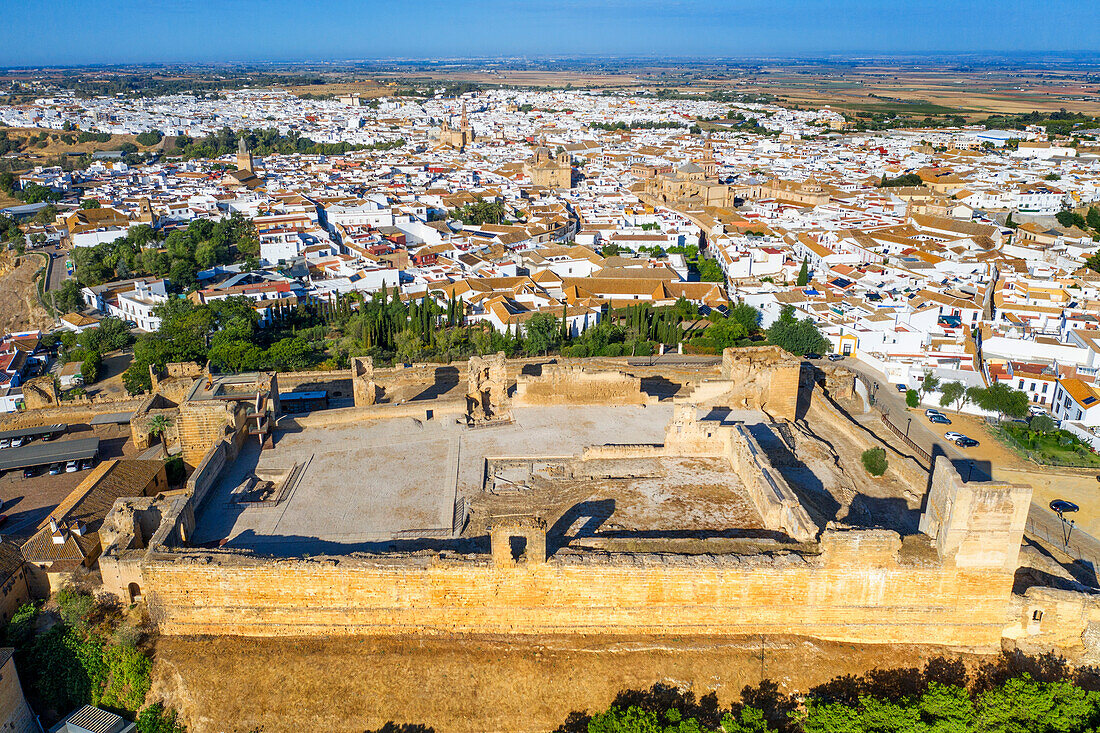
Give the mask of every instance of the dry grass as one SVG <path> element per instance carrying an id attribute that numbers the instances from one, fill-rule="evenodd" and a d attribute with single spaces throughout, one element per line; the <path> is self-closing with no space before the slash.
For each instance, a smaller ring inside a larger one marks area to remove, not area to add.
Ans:
<path id="1" fill-rule="evenodd" d="M 43 265 L 42 256 L 28 255 L 21 258 L 16 258 L 8 254 L 0 254 L 0 333 L 49 327 L 53 325 L 53 320 L 38 301 L 34 276 Z"/>
<path id="2" fill-rule="evenodd" d="M 59 130 L 47 130 L 36 128 L 5 127 L 9 138 L 26 140 L 29 136 L 35 136 L 46 131 L 50 137 L 46 147 L 38 148 L 33 145 L 20 152 L 20 156 L 36 155 L 43 156 L 57 155 L 67 153 L 90 153 L 107 150 L 116 150 L 124 143 L 128 142 L 137 145 L 140 150 L 151 150 L 156 146 L 144 147 L 137 143 L 135 135 L 123 134 L 112 135 L 108 142 L 100 142 L 92 141 L 81 143 L 66 144 L 59 139 L 61 135 L 71 135 L 75 138 L 80 135 L 79 131 L 67 132 Z"/>
<path id="3" fill-rule="evenodd" d="M 530 638 L 464 637 L 273 639 L 161 637 L 157 642 L 153 693 L 181 710 L 192 733 L 262 730 L 266 733 L 307 730 L 354 731 L 377 728 L 388 722 L 428 724 L 439 733 L 467 733 L 551 731 L 563 722 L 570 711 L 604 709 L 620 690 L 647 688 L 660 681 L 690 688 L 699 696 L 715 691 L 722 705 L 733 702 L 745 686 L 761 681 L 761 640 L 757 637 L 724 638 L 576 637 Z M 917 666 L 943 651 L 933 647 L 855 645 L 816 641 L 798 637 L 770 637 L 763 642 L 763 673 L 789 691 L 806 689 L 836 676 L 881 667 Z M 974 662 L 985 657 L 970 655 L 963 658 Z"/>

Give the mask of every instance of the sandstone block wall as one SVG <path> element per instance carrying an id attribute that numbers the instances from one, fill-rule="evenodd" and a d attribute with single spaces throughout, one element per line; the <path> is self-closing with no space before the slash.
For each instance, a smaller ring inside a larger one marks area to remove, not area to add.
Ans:
<path id="1" fill-rule="evenodd" d="M 543 365 L 541 376 L 522 375 L 518 378 L 513 402 L 517 405 L 553 405 L 557 404 L 598 405 L 646 404 L 647 399 L 641 388 L 641 379 L 618 371 L 587 371 L 580 365 Z"/>
<path id="2" fill-rule="evenodd" d="M 932 538 L 939 556 L 960 566 L 998 567 L 1007 571 L 1014 571 L 1018 564 L 1019 549 L 1031 502 L 1032 489 L 1028 486 L 1019 486 L 996 482 L 965 483 L 949 460 L 943 455 L 937 457 L 933 468 L 932 483 L 919 529 Z"/>
<path id="3" fill-rule="evenodd" d="M 440 558 L 380 558 L 375 562 L 345 558 L 337 560 L 266 560 L 241 557 L 219 560 L 194 552 L 192 561 L 171 556 L 155 557 L 145 564 L 144 578 L 150 615 L 165 634 L 313 635 L 317 634 L 512 633 L 795 634 L 860 643 L 927 643 L 995 649 L 999 644 L 1011 592 L 1012 574 L 996 570 L 958 568 L 941 564 L 907 564 L 898 559 L 896 534 L 892 548 L 863 531 L 827 539 L 834 551 L 818 557 L 661 556 L 641 555 L 584 557 L 556 556 L 543 563 L 499 563 Z M 880 556 L 865 562 L 871 547 Z"/>
<path id="4" fill-rule="evenodd" d="M 377 397 L 377 386 L 374 380 L 374 366 L 372 357 L 353 357 L 352 362 L 352 384 L 355 407 L 363 407 L 375 404 Z"/>
<path id="5" fill-rule="evenodd" d="M 197 402 L 184 402 L 179 409 L 179 437 L 182 449 L 183 460 L 190 467 L 195 467 L 200 463 L 208 450 L 231 432 L 237 432 L 234 428 L 239 429 L 239 423 L 234 414 L 234 404 L 215 400 Z"/>
<path id="6" fill-rule="evenodd" d="M 60 401 L 55 382 L 53 376 L 46 375 L 27 380 L 23 385 L 24 405 L 27 410 L 33 410 L 58 406 Z"/>

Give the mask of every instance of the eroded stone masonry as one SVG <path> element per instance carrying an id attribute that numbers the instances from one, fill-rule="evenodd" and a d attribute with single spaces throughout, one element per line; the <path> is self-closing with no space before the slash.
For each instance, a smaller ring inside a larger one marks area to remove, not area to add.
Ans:
<path id="1" fill-rule="evenodd" d="M 1027 487 L 965 481 L 949 460 L 938 458 L 931 473 L 889 448 L 888 475 L 874 480 L 859 466 L 859 453 L 878 441 L 849 417 L 865 408 L 843 369 L 822 370 L 771 347 L 728 351 L 716 367 L 662 367 L 622 360 L 510 362 L 496 355 L 454 367 L 377 368 L 358 360 L 350 371 L 315 376 L 347 403 L 292 417 L 279 412 L 279 382 L 294 375 L 196 375 L 174 370 L 134 416 L 135 441 L 150 414 L 168 414 L 176 426 L 166 440 L 178 443 L 192 472 L 185 490 L 117 501 L 102 528 L 101 573 L 106 590 L 144 603 L 163 634 L 313 635 L 479 632 L 508 633 L 796 634 L 848 642 L 923 643 L 993 650 L 1004 644 L 1087 655 L 1100 604 L 1069 582 L 1043 583 L 1034 558 L 1020 550 L 1032 492 Z"/>

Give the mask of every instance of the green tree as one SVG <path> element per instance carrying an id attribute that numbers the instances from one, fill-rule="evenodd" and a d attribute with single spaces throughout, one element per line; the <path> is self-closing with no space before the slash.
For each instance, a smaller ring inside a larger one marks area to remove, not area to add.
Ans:
<path id="1" fill-rule="evenodd" d="M 1066 228 L 1077 227 L 1083 229 L 1087 227 L 1086 221 L 1081 215 L 1069 210 L 1059 211 L 1055 216 L 1059 224 Z"/>
<path id="2" fill-rule="evenodd" d="M 730 310 L 730 318 L 740 323 L 745 329 L 748 334 L 759 332 L 762 316 L 761 312 L 754 307 L 744 302 L 740 302 Z"/>
<path id="3" fill-rule="evenodd" d="M 799 356 L 812 352 L 823 352 L 827 350 L 829 344 L 813 322 L 808 317 L 801 320 L 795 319 L 793 306 L 785 306 L 780 316 L 768 329 L 767 334 L 769 342 L 779 346 L 791 353 Z"/>
<path id="4" fill-rule="evenodd" d="M 147 429 L 150 436 L 154 438 L 159 438 L 163 439 L 172 423 L 171 419 L 167 416 L 162 414 L 158 414 L 150 417 L 147 422 Z"/>
<path id="5" fill-rule="evenodd" d="M 800 287 L 808 285 L 809 280 L 808 261 L 804 258 L 795 284 Z"/>
<path id="6" fill-rule="evenodd" d="M 939 402 L 942 407 L 946 407 L 951 404 L 959 403 L 965 396 L 966 389 L 964 384 L 960 382 L 945 382 L 941 387 L 941 394 Z"/>
<path id="7" fill-rule="evenodd" d="M 921 391 L 926 395 L 936 391 L 940 388 L 940 382 L 939 378 L 930 373 L 925 374 L 925 375 L 921 385 Z"/>
<path id="8" fill-rule="evenodd" d="M 310 344 L 300 337 L 294 337 L 283 339 L 273 344 L 267 351 L 268 358 L 274 368 L 280 371 L 291 371 L 303 369 L 309 366 L 313 363 L 316 354 L 315 350 Z"/>
<path id="9" fill-rule="evenodd" d="M 987 388 L 975 391 L 973 395 L 975 403 L 983 409 L 994 412 L 999 413 L 1002 418 L 1022 418 L 1027 416 L 1029 401 L 1026 393 L 1016 390 L 1001 382 L 996 382 Z"/>
<path id="10" fill-rule="evenodd" d="M 748 336 L 748 332 L 741 322 L 732 318 L 726 318 L 713 322 L 706 330 L 706 339 L 718 354 L 726 348 L 735 346 Z"/>
<path id="11" fill-rule="evenodd" d="M 97 352 L 91 352 L 84 360 L 82 364 L 80 373 L 85 385 L 93 384 L 98 378 L 102 363 L 101 355 Z"/>
<path id="12" fill-rule="evenodd" d="M 920 396 L 916 389 L 907 389 L 905 399 L 907 407 L 912 408 L 917 408 L 920 403 Z"/>
<path id="13" fill-rule="evenodd" d="M 524 344 L 524 349 L 529 355 L 544 354 L 561 344 L 561 335 L 558 320 L 552 315 L 548 313 L 535 313 L 523 324 Z"/>
<path id="14" fill-rule="evenodd" d="M 1034 431 L 1041 434 L 1045 434 L 1053 432 L 1057 429 L 1057 426 L 1052 418 L 1044 414 L 1039 414 L 1032 417 L 1029 423 L 1029 428 Z"/>
<path id="15" fill-rule="evenodd" d="M 101 208 L 101 202 L 98 200 L 89 198 L 81 201 L 79 208 L 83 210 L 97 209 Z"/>
<path id="16" fill-rule="evenodd" d="M 1086 215 L 1086 223 L 1091 229 L 1100 231 L 1100 208 L 1094 206 L 1090 207 Z"/>

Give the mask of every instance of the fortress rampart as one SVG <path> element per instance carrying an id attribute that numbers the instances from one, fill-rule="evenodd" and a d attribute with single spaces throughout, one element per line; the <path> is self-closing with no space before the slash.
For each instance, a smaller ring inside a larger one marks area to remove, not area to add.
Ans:
<path id="1" fill-rule="evenodd" d="M 105 524 L 101 571 L 107 590 L 146 602 L 151 619 L 164 634 L 224 634 L 254 636 L 359 634 L 560 633 L 692 635 L 793 634 L 852 643 L 914 643 L 996 650 L 1004 640 L 1059 650 L 1081 644 L 1100 619 L 1100 603 L 1081 593 L 1042 587 L 1013 593 L 1031 490 L 1004 483 L 965 483 L 949 460 L 937 460 L 916 534 L 833 523 L 817 526 L 782 472 L 743 423 L 697 418 L 697 408 L 726 404 L 736 409 L 763 410 L 782 423 L 809 414 L 831 421 L 845 419 L 814 386 L 806 366 L 770 348 L 724 355 L 721 377 L 684 386 L 662 443 L 589 445 L 570 457 L 548 444 L 540 454 L 484 459 L 508 476 L 509 465 L 550 461 L 564 477 L 589 461 L 623 462 L 623 471 L 659 481 L 656 465 L 697 460 L 712 468 L 728 464 L 728 488 L 749 503 L 765 529 L 697 537 L 690 542 L 673 532 L 667 545 L 652 531 L 640 543 L 611 531 L 602 541 L 572 542 L 549 534 L 556 515 L 503 511 L 464 534 L 459 523 L 453 540 L 396 541 L 385 549 L 301 557 L 268 556 L 253 550 L 189 546 L 201 505 L 219 475 L 234 463 L 238 439 L 250 424 L 223 406 L 181 406 L 181 419 L 196 411 L 194 425 L 211 440 L 184 492 L 117 502 Z M 521 374 L 513 396 L 501 390 L 499 366 L 482 369 L 473 403 L 491 417 L 533 400 L 567 405 L 576 388 L 579 400 L 653 407 L 637 376 L 613 369 L 595 373 L 572 365 L 542 365 L 541 375 Z M 396 419 L 419 435 L 439 420 L 473 431 L 507 429 L 470 422 L 470 388 L 465 403 L 454 399 L 372 404 L 368 394 L 357 406 L 294 417 L 295 430 Z M 924 494 L 927 474 L 901 462 L 895 474 L 917 497 Z M 853 424 L 839 431 L 852 444 L 874 440 Z M 500 500 L 514 500 L 525 491 L 520 477 Z M 378 375 L 362 364 L 355 377 L 367 384 Z"/>
<path id="2" fill-rule="evenodd" d="M 194 552 L 156 554 L 144 560 L 142 573 L 151 616 L 164 634 L 274 635 L 443 633 L 458 632 L 511 633 L 797 634 L 844 641 L 944 644 L 954 646 L 993 647 L 1000 643 L 1013 574 L 986 568 L 963 569 L 903 550 L 898 534 L 882 530 L 825 531 L 819 555 L 735 556 L 690 556 L 559 553 L 545 562 L 494 564 L 490 558 L 448 558 L 440 556 L 275 560 Z"/>

